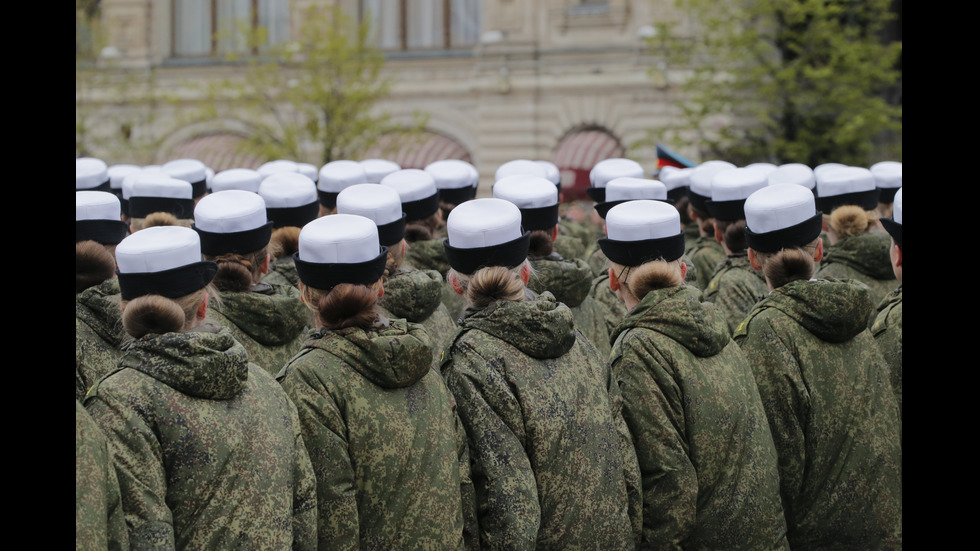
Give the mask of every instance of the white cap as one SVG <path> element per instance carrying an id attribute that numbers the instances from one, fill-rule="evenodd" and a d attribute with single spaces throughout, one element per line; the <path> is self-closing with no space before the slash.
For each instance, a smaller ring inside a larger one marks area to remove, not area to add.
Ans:
<path id="1" fill-rule="evenodd" d="M 875 178 L 869 169 L 861 167 L 846 166 L 815 172 L 816 176 L 815 194 L 818 207 L 825 213 L 831 213 L 835 207 L 845 205 L 856 205 L 868 210 L 874 209 L 878 203 L 879 193 L 875 184 Z"/>
<path id="2" fill-rule="evenodd" d="M 646 199 L 664 201 L 667 199 L 667 187 L 661 181 L 651 179 L 628 177 L 621 177 L 609 181 L 606 185 L 606 195 L 605 197 L 607 202 L 619 201 L 627 201 L 641 199 Z"/>
<path id="3" fill-rule="evenodd" d="M 553 162 L 544 160 L 533 161 L 545 169 L 545 177 L 558 187 L 561 183 L 561 174 L 559 168 Z"/>
<path id="4" fill-rule="evenodd" d="M 884 161 L 872 165 L 869 169 L 874 176 L 877 187 L 883 189 L 897 189 L 902 187 L 902 163 L 893 161 Z"/>
<path id="5" fill-rule="evenodd" d="M 160 169 L 159 167 L 143 167 L 142 169 L 128 173 L 123 177 L 121 189 L 123 199 L 128 200 L 132 195 L 133 187 L 136 181 L 145 175 L 153 174 L 166 176 Z"/>
<path id="6" fill-rule="evenodd" d="M 262 180 L 258 187 L 257 192 L 264 200 L 267 208 L 271 209 L 300 207 L 317 201 L 317 193 L 316 184 L 308 177 L 298 172 L 281 172 L 272 174 Z"/>
<path id="7" fill-rule="evenodd" d="M 155 226 L 133 233 L 121 241 L 115 251 L 117 266 L 121 274 L 139 274 L 160 272 L 200 262 L 202 259 L 199 236 L 194 230 L 181 226 Z"/>
<path id="8" fill-rule="evenodd" d="M 318 187 L 319 191 L 338 193 L 347 187 L 353 185 L 367 182 L 366 174 L 361 164 L 356 161 L 348 160 L 336 160 L 328 163 L 322 166 L 319 172 Z"/>
<path id="9" fill-rule="evenodd" d="M 558 205 L 558 192 L 556 187 L 551 181 L 544 177 L 525 174 L 513 174 L 498 180 L 492 188 L 493 197 L 509 201 L 521 209 L 533 209 Z"/>
<path id="10" fill-rule="evenodd" d="M 689 186 L 690 176 L 694 169 L 692 168 L 679 168 L 668 166 L 664 166 L 659 175 L 659 179 L 666 187 L 668 191 L 681 188 L 686 188 Z M 674 170 L 667 171 L 668 167 Z"/>
<path id="11" fill-rule="evenodd" d="M 121 218 L 121 210 L 120 201 L 118 197 L 112 193 L 100 191 L 76 191 L 76 221 L 83 220 L 108 220 L 119 221 Z"/>
<path id="12" fill-rule="evenodd" d="M 682 232 L 679 214 L 673 206 L 665 202 L 650 200 L 636 200 L 622 203 L 609 210 L 605 222 L 608 239 L 618 241 L 638 241 L 663 238 L 676 236 Z"/>
<path id="13" fill-rule="evenodd" d="M 298 165 L 294 161 L 288 160 L 275 160 L 261 164 L 256 170 L 263 178 L 279 172 L 298 172 Z"/>
<path id="14" fill-rule="evenodd" d="M 806 188 L 802 186 L 768 186 L 753 193 L 746 201 L 744 206 L 746 225 L 753 232 L 759 234 L 785 229 L 799 224 L 815 216 L 816 210 L 813 194 Z"/>
<path id="15" fill-rule="evenodd" d="M 257 193 L 260 183 L 262 182 L 263 176 L 259 171 L 245 168 L 232 168 L 215 174 L 211 182 L 211 188 L 212 192 L 218 192 L 230 190 L 239 190 Z"/>
<path id="16" fill-rule="evenodd" d="M 711 196 L 711 188 L 714 177 L 720 171 L 737 168 L 735 165 L 726 161 L 716 160 L 709 160 L 693 168 L 689 178 L 689 185 L 690 191 L 700 196 L 710 198 Z"/>
<path id="17" fill-rule="evenodd" d="M 179 159 L 166 162 L 160 169 L 165 173 L 174 178 L 186 181 L 193 185 L 192 191 L 194 197 L 199 197 L 204 195 L 207 191 L 208 171 L 203 162 L 195 159 Z"/>
<path id="18" fill-rule="evenodd" d="M 711 197 L 713 202 L 745 200 L 751 193 L 768 185 L 768 180 L 765 172 L 759 170 L 747 168 L 734 168 L 717 172 L 712 180 Z"/>
<path id="19" fill-rule="evenodd" d="M 365 217 L 349 214 L 335 214 L 322 217 L 312 221 L 302 228 L 298 242 L 298 258 L 304 262 L 320 264 L 351 264 L 371 261 L 377 258 L 381 249 L 376 224 Z"/>
<path id="20" fill-rule="evenodd" d="M 359 161 L 365 172 L 368 183 L 380 183 L 384 177 L 396 171 L 401 170 L 401 166 L 397 163 L 384 159 L 373 158 Z"/>
<path id="21" fill-rule="evenodd" d="M 130 164 L 117 164 L 108 167 L 107 172 L 110 182 L 110 186 L 114 192 L 117 190 L 121 193 L 123 179 L 126 175 L 138 172 L 143 169 L 139 166 Z"/>
<path id="22" fill-rule="evenodd" d="M 825 163 L 818 165 L 814 168 L 815 177 L 819 178 L 822 173 L 840 168 L 848 166 L 843 164 L 834 162 Z"/>
<path id="23" fill-rule="evenodd" d="M 886 231 L 893 239 L 896 244 L 901 248 L 902 244 L 903 212 L 902 188 L 899 188 L 893 198 L 892 218 L 880 218 L 881 224 Z"/>
<path id="24" fill-rule="evenodd" d="M 519 159 L 506 162 L 499 166 L 495 173 L 494 181 L 498 182 L 505 177 L 515 175 L 523 175 L 547 178 L 547 169 L 543 166 L 534 161 L 523 159 Z"/>
<path id="25" fill-rule="evenodd" d="M 388 175 L 380 181 L 381 185 L 394 189 L 399 195 L 402 203 L 417 201 L 431 197 L 438 193 L 434 179 L 430 173 L 420 169 L 403 169 Z"/>
<path id="26" fill-rule="evenodd" d="M 767 175 L 772 172 L 778 168 L 776 164 L 765 162 L 757 162 L 745 166 L 744 168 L 758 170 L 762 171 L 763 173 Z"/>
<path id="27" fill-rule="evenodd" d="M 306 176 L 312 181 L 316 183 L 318 179 L 318 170 L 316 166 L 312 164 L 308 163 L 297 163 L 297 172 L 298 172 Z"/>
<path id="28" fill-rule="evenodd" d="M 96 188 L 104 187 L 108 188 L 109 184 L 109 178 L 106 163 L 99 159 L 88 157 L 76 158 L 76 190 L 96 190 Z M 108 189 L 100 189 L 103 191 L 108 191 Z"/>
<path id="29" fill-rule="evenodd" d="M 252 192 L 240 190 L 225 190 L 212 193 L 200 199 L 194 211 L 194 227 L 200 230 L 212 233 L 236 233 L 255 229 L 267 225 L 265 202 L 261 196 Z"/>
<path id="30" fill-rule="evenodd" d="M 464 161 L 453 159 L 446 159 L 433 162 L 426 166 L 424 170 L 433 177 L 436 187 L 441 190 L 446 189 L 457 189 L 469 187 L 475 187 L 476 183 L 474 178 L 475 168 Z"/>
<path id="31" fill-rule="evenodd" d="M 671 174 L 681 169 L 682 168 L 671 165 L 666 165 L 661 167 L 657 173 L 657 179 L 658 179 L 666 184 L 665 179 Z"/>
<path id="32" fill-rule="evenodd" d="M 893 207 L 893 215 L 892 219 L 898 224 L 903 224 L 902 190 L 900 187 L 894 198 Z"/>
<path id="33" fill-rule="evenodd" d="M 592 186 L 598 188 L 605 188 L 608 182 L 616 178 L 625 177 L 643 178 L 645 174 L 642 166 L 635 161 L 623 158 L 613 158 L 600 161 L 590 170 L 590 181 Z"/>
<path id="34" fill-rule="evenodd" d="M 401 220 L 403 215 L 400 196 L 393 188 L 373 183 L 352 185 L 341 191 L 337 198 L 337 213 L 363 216 L 371 220 L 378 226 L 382 226 Z"/>
<path id="35" fill-rule="evenodd" d="M 807 165 L 800 163 L 790 163 L 781 165 L 774 171 L 768 174 L 768 185 L 785 184 L 795 184 L 803 186 L 808 189 L 813 190 L 815 186 L 815 180 L 814 171 Z"/>
<path id="36" fill-rule="evenodd" d="M 143 197 L 147 197 L 181 199 L 193 199 L 193 189 L 190 183 L 185 180 L 170 177 L 165 174 L 157 172 L 149 172 L 151 173 L 141 174 L 134 180 L 130 198 Z"/>
<path id="37" fill-rule="evenodd" d="M 456 207 L 450 214 L 447 221 L 448 242 L 453 247 L 463 249 L 490 247 L 514 241 L 522 236 L 521 215 L 519 208 L 511 202 L 497 198 L 482 198 L 465 202 Z"/>

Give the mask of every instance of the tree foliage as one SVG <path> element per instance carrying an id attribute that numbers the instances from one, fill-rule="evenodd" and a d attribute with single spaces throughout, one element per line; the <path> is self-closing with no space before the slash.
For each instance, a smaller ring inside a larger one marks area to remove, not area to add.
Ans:
<path id="1" fill-rule="evenodd" d="M 892 16 L 889 0 L 678 0 L 678 4 L 690 18 L 686 26 L 675 21 L 658 26 L 658 34 L 649 40 L 652 53 L 665 59 L 657 77 L 663 81 L 667 72 L 682 73 L 681 123 L 673 128 L 675 137 L 693 132 L 703 155 L 744 163 L 756 161 L 799 162 L 814 166 L 827 161 L 867 166 L 878 157 L 901 158 L 901 104 L 887 101 L 888 93 L 901 84 L 900 66 L 901 42 L 886 42 L 881 31 Z"/>
<path id="2" fill-rule="evenodd" d="M 244 30 L 255 49 L 263 55 L 244 59 L 245 69 L 242 80 L 225 82 L 211 88 L 212 109 L 223 104 L 252 128 L 244 147 L 261 158 L 307 160 L 322 164 L 333 160 L 355 158 L 377 143 L 379 137 L 397 135 L 409 138 L 424 126 L 425 118 L 417 113 L 411 124 L 396 123 L 388 114 L 376 111 L 376 105 L 389 95 L 390 83 L 381 73 L 385 56 L 371 41 L 369 22 L 356 23 L 337 4 L 328 9 L 311 5 L 303 14 L 297 40 L 259 49 L 265 42 L 264 29 Z"/>

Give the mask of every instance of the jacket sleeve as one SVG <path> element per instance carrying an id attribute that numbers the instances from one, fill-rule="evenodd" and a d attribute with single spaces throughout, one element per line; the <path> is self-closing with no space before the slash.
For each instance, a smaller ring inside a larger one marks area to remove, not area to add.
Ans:
<path id="1" fill-rule="evenodd" d="M 613 354 L 613 369 L 620 382 L 623 400 L 623 414 L 632 434 L 642 480 L 643 509 L 642 513 L 643 541 L 641 547 L 656 549 L 681 549 L 695 527 L 698 489 L 697 475 L 689 457 L 682 392 L 675 382 L 669 363 L 650 343 L 649 339 L 632 334 L 622 340 L 621 354 Z"/>
<path id="2" fill-rule="evenodd" d="M 293 543 L 292 547 L 295 551 L 306 550 L 313 550 L 317 548 L 317 494 L 316 479 L 306 446 L 301 431 L 301 427 L 296 409 L 290 401 L 292 424 L 296 427 L 294 440 L 295 446 L 293 517 Z"/>
<path id="3" fill-rule="evenodd" d="M 447 385 L 455 396 L 460 418 L 467 430 L 472 468 L 471 474 L 476 496 L 481 545 L 486 549 L 531 550 L 535 548 L 540 522 L 540 510 L 535 477 L 525 450 L 523 419 L 519 402 L 499 370 L 492 367 L 487 360 L 465 345 L 458 342 L 453 349 L 452 359 L 442 366 Z"/>
<path id="4" fill-rule="evenodd" d="M 304 442 L 316 481 L 316 532 L 319 548 L 336 550 L 359 549 L 359 521 L 356 498 L 356 484 L 354 470 L 348 450 L 347 433 L 341 407 L 316 374 L 317 369 L 304 369 L 302 365 L 294 365 L 281 376 L 281 384 L 297 409 Z"/>
<path id="5" fill-rule="evenodd" d="M 480 538 L 475 491 L 471 474 L 471 463 L 468 443 L 466 433 L 456 409 L 454 400 L 455 429 L 457 440 L 457 453 L 460 476 L 460 490 L 463 524 L 463 540 L 465 549 L 476 550 L 480 548 Z"/>
<path id="6" fill-rule="evenodd" d="M 106 389 L 102 388 L 90 394 L 85 403 L 86 408 L 108 438 L 119 484 L 131 548 L 136 549 L 148 548 L 171 549 L 175 548 L 175 539 L 172 513 L 166 503 L 167 485 L 161 446 L 150 423 L 135 411 L 123 397 L 115 397 Z"/>
<path id="7" fill-rule="evenodd" d="M 805 429 L 810 408 L 810 396 L 802 375 L 797 357 L 779 335 L 765 319 L 750 318 L 742 330 L 737 332 L 734 339 L 744 353 L 752 369 L 768 420 L 778 457 L 780 488 L 787 519 L 793 518 L 793 505 L 801 494 L 806 460 L 806 450 Z"/>
<path id="8" fill-rule="evenodd" d="M 611 411 L 622 446 L 624 479 L 627 487 L 628 510 L 635 541 L 638 547 L 642 539 L 642 509 L 643 505 L 642 480 L 633 439 L 624 417 L 622 393 L 617 379 L 613 375 L 613 370 L 607 367 L 609 402 L 610 400 Z"/>

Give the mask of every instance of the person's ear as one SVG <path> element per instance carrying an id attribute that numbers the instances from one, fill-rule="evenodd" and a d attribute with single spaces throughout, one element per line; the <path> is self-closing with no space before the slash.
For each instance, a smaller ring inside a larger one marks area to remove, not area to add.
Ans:
<path id="1" fill-rule="evenodd" d="M 895 255 L 895 267 L 902 267 L 902 251 L 900 246 L 894 243 Z"/>
<path id="2" fill-rule="evenodd" d="M 620 282 L 613 268 L 611 266 L 608 270 L 609 278 L 609 284 L 610 288 L 614 293 L 620 289 Z"/>
<path id="3" fill-rule="evenodd" d="M 377 298 L 380 299 L 384 296 L 384 289 L 383 285 L 379 283 L 378 286 L 378 291 Z"/>
<path id="4" fill-rule="evenodd" d="M 717 220 L 714 226 L 714 236 L 717 242 L 719 243 L 723 243 L 723 237 L 720 228 L 718 227 Z"/>
<path id="5" fill-rule="evenodd" d="M 680 268 L 681 278 L 682 280 L 686 280 L 686 276 L 688 271 L 688 267 L 686 263 L 682 260 L 680 263 Z"/>
<path id="6" fill-rule="evenodd" d="M 202 320 L 206 319 L 207 311 L 207 307 L 209 300 L 209 294 L 205 291 L 203 299 L 201 303 L 198 307 L 196 313 L 197 319 Z"/>
<path id="7" fill-rule="evenodd" d="M 754 270 L 758 271 L 762 271 L 762 265 L 757 256 L 754 250 L 748 247 L 747 251 L 747 255 L 751 266 Z"/>
<path id="8" fill-rule="evenodd" d="M 450 271 L 447 277 L 447 279 L 452 289 L 459 295 L 463 295 L 464 291 L 461 285 L 457 279 L 454 271 Z"/>
<path id="9" fill-rule="evenodd" d="M 551 237 L 552 242 L 556 242 L 559 233 L 557 224 L 553 229 L 552 232 L 552 239 Z"/>
<path id="10" fill-rule="evenodd" d="M 260 268 L 260 273 L 264 275 L 269 273 L 271 260 L 271 254 L 267 253 L 263 262 Z"/>
<path id="11" fill-rule="evenodd" d="M 818 238 L 816 249 L 814 253 L 814 261 L 819 262 L 822 260 L 824 252 L 823 249 L 823 240 Z"/>
<path id="12" fill-rule="evenodd" d="M 530 272 L 530 266 L 526 261 L 521 269 L 520 274 L 520 278 L 526 286 L 529 280 Z"/>

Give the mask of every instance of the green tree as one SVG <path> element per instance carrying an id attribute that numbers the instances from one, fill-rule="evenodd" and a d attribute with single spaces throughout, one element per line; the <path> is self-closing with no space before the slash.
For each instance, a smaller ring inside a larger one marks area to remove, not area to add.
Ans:
<path id="1" fill-rule="evenodd" d="M 261 55 L 243 59 L 229 58 L 246 64 L 241 80 L 223 82 L 211 88 L 211 117 L 225 108 L 246 122 L 250 129 L 244 148 L 262 158 L 303 160 L 315 155 L 314 164 L 340 159 L 356 159 L 385 135 L 391 147 L 402 145 L 405 139 L 413 139 L 424 126 L 427 118 L 417 112 L 409 125 L 394 122 L 389 114 L 377 112 L 375 105 L 389 95 L 390 83 L 381 73 L 385 55 L 372 43 L 369 21 L 356 23 L 337 4 L 328 9 L 312 5 L 303 13 L 297 40 L 263 47 L 266 42 L 264 30 L 239 29 L 251 40 L 252 51 L 260 51 Z"/>
<path id="2" fill-rule="evenodd" d="M 882 158 L 901 159 L 902 107 L 886 100 L 901 80 L 901 42 L 883 39 L 883 27 L 893 16 L 889 0 L 678 0 L 678 5 L 689 18 L 686 22 L 664 22 L 649 41 L 652 53 L 664 60 L 653 77 L 666 83 L 669 75 L 685 74 L 678 88 L 683 99 L 677 102 L 683 116 L 668 136 L 695 142 L 704 157 L 721 158 L 741 163 L 767 160 L 773 162 L 800 162 L 813 166 L 827 161 L 866 166 Z"/>

